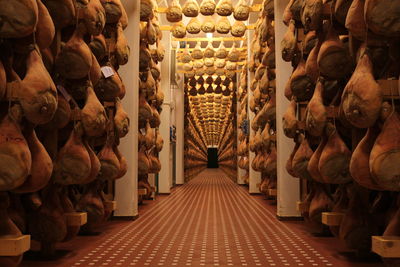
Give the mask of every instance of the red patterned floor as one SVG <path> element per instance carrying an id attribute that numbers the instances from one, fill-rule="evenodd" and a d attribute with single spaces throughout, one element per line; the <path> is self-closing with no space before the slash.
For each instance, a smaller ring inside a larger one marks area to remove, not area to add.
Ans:
<path id="1" fill-rule="evenodd" d="M 302 266 L 306 267 L 315 266 L 381 266 L 377 264 L 358 264 L 346 263 L 337 259 L 323 246 L 318 246 L 315 240 L 311 240 L 295 225 L 278 221 L 272 210 L 260 196 L 250 196 L 243 187 L 236 185 L 220 171 L 210 169 L 202 172 L 199 176 L 183 186 L 179 187 L 169 196 L 156 201 L 154 205 L 144 211 L 136 221 L 120 223 L 106 234 L 100 237 L 89 247 L 80 250 L 74 255 L 52 266 L 239 266 Z M 35 266 L 26 262 L 24 266 Z"/>

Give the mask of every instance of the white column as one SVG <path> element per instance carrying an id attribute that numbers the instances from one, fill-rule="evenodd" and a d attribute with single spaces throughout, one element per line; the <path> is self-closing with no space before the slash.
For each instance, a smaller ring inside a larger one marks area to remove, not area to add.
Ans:
<path id="1" fill-rule="evenodd" d="M 170 160 L 170 122 L 171 112 L 170 108 L 171 100 L 171 89 L 170 91 L 171 83 L 170 78 L 171 68 L 170 70 L 171 62 L 171 35 L 169 31 L 167 32 L 163 32 L 163 37 L 162 42 L 165 49 L 165 54 L 164 59 L 161 63 L 161 87 L 165 95 L 164 99 L 164 103 L 162 106 L 161 119 L 161 123 L 159 129 L 161 135 L 164 141 L 163 150 L 159 153 L 159 157 L 161 164 L 161 169 L 159 173 L 158 186 L 159 193 L 170 193 L 171 184 L 170 183 L 170 175 L 171 171 Z"/>
<path id="2" fill-rule="evenodd" d="M 249 165 L 250 163 L 249 170 L 249 193 L 260 193 L 258 184 L 259 185 L 261 182 L 261 172 L 258 172 L 252 169 L 251 164 L 256 155 L 254 152 L 249 151 Z M 250 127 L 251 123 L 251 122 L 255 116 L 255 115 L 250 109 L 250 100 L 252 97 L 253 92 L 249 89 L 248 90 L 248 106 L 247 104 L 248 112 L 248 118 L 250 123 L 249 128 L 250 133 L 249 142 L 251 142 L 252 138 L 254 135 L 254 130 Z M 248 30 L 247 32 L 248 36 L 247 40 L 248 40 L 248 55 L 250 58 L 251 54 L 251 41 L 253 38 L 254 34 L 254 30 Z M 254 77 L 254 73 L 248 71 L 248 84 L 250 85 Z"/>
<path id="3" fill-rule="evenodd" d="M 286 110 L 289 104 L 289 102 L 284 95 L 284 89 L 287 82 L 293 69 L 290 63 L 283 61 L 280 53 L 281 49 L 281 41 L 288 28 L 282 23 L 283 11 L 290 0 L 275 0 L 275 44 L 277 53 L 276 60 L 276 100 L 277 104 L 276 108 L 277 134 L 277 183 L 278 194 L 277 201 L 277 216 L 284 217 L 298 216 L 300 215 L 296 208 L 296 203 L 300 198 L 300 185 L 299 180 L 292 177 L 286 170 L 285 165 L 294 147 L 294 141 L 284 136 L 282 125 L 282 117 Z"/>
<path id="4" fill-rule="evenodd" d="M 130 120 L 130 129 L 128 135 L 121 139 L 120 148 L 121 152 L 126 158 L 128 162 L 128 172 L 124 177 L 117 180 L 115 186 L 115 199 L 117 202 L 117 210 L 114 212 L 115 216 L 138 216 L 137 185 L 138 141 L 138 98 L 139 52 L 139 11 L 140 1 L 121 0 L 126 10 L 129 20 L 129 24 L 124 32 L 131 50 L 130 57 L 128 63 L 120 68 L 119 73 L 123 81 L 126 88 L 126 94 L 122 102 L 124 109 L 128 113 Z"/>
<path id="5" fill-rule="evenodd" d="M 175 108 L 176 130 L 176 184 L 184 184 L 184 98 L 183 77 L 178 87 L 175 91 Z"/>

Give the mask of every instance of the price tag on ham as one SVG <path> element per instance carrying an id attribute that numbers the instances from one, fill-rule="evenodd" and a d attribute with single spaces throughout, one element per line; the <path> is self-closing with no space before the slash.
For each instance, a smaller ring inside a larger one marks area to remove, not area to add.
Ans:
<path id="1" fill-rule="evenodd" d="M 108 66 L 105 66 L 101 68 L 101 70 L 105 78 L 108 78 L 114 75 L 115 74 L 113 69 L 112 68 Z"/>

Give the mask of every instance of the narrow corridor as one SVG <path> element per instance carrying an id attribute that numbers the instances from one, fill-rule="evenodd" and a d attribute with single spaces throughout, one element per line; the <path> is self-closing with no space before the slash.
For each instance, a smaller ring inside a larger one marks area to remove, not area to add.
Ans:
<path id="1" fill-rule="evenodd" d="M 164 196 L 142 207 L 139 218 L 134 221 L 111 221 L 99 236 L 80 236 L 71 242 L 58 247 L 59 250 L 70 252 L 56 261 L 45 262 L 26 259 L 22 265 L 24 267 L 70 266 L 180 266 L 251 266 L 302 266 L 306 267 L 319 266 L 350 266 L 354 267 L 383 266 L 378 263 L 356 263 L 339 257 L 343 247 L 337 239 L 332 237 L 313 237 L 301 228 L 303 223 L 278 221 L 275 215 L 274 207 L 260 195 L 249 195 L 245 187 L 235 184 L 220 169 L 207 169 L 185 185 L 177 187 L 169 196 Z"/>
<path id="2" fill-rule="evenodd" d="M 76 266 L 98 266 L 102 265 L 117 266 L 290 266 L 333 266 L 316 248 L 311 246 L 295 232 L 277 220 L 271 212 L 252 197 L 242 188 L 229 180 L 220 170 L 209 170 L 204 171 L 195 179 L 173 192 L 171 196 L 148 211 L 137 220 L 118 230 L 107 238 L 102 244 L 96 247 L 84 257 L 72 264 Z"/>

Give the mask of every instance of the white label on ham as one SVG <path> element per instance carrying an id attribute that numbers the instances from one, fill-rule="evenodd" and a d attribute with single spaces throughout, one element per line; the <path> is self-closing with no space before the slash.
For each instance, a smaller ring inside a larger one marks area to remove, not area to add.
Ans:
<path id="1" fill-rule="evenodd" d="M 105 78 L 108 78 L 114 75 L 114 71 L 111 67 L 107 66 L 103 66 L 102 68 L 101 66 L 101 70 Z"/>

